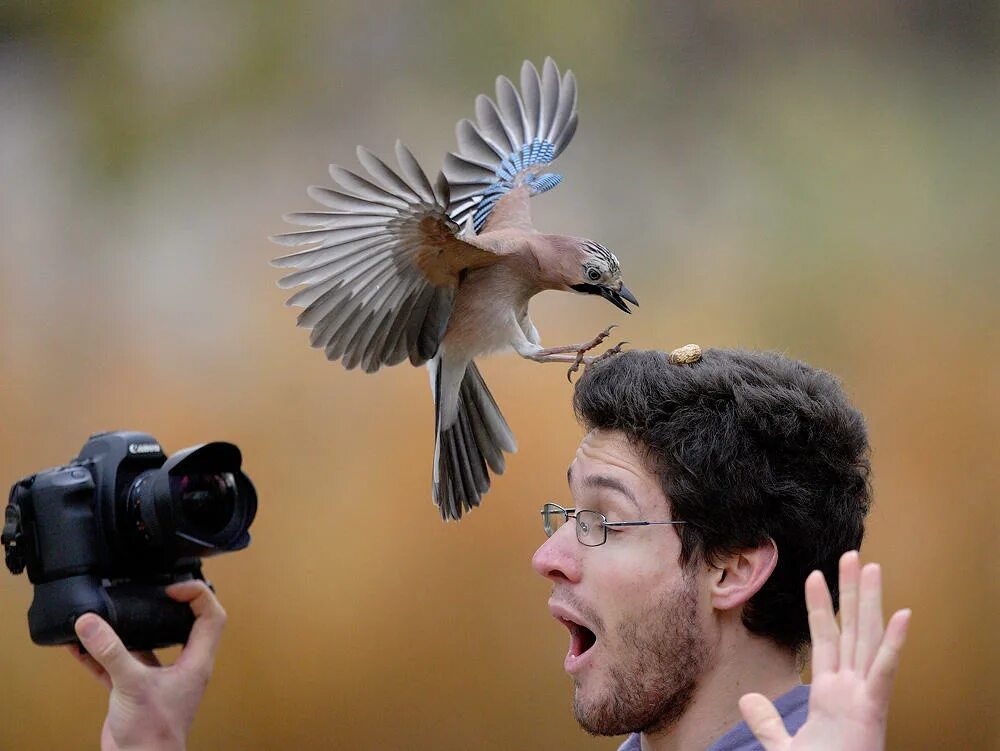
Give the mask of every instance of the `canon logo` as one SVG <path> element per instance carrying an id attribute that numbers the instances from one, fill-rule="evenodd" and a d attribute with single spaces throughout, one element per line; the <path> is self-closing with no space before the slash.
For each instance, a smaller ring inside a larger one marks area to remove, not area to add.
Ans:
<path id="1" fill-rule="evenodd" d="M 128 447 L 129 454 L 145 454 L 162 453 L 161 446 L 157 443 L 131 443 Z"/>

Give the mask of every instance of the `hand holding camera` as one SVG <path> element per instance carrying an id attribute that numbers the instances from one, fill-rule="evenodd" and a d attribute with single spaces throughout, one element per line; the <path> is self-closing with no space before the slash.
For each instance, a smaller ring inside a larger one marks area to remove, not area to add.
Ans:
<path id="1" fill-rule="evenodd" d="M 51 645 L 75 642 L 74 622 L 82 613 L 93 612 L 110 624 L 129 650 L 146 650 L 186 642 L 194 620 L 189 607 L 166 596 L 164 586 L 201 577 L 201 557 L 245 548 L 251 540 L 248 531 L 256 512 L 256 493 L 248 477 L 241 470 L 241 451 L 233 444 L 216 442 L 188 448 L 166 458 L 158 442 L 148 434 L 123 431 L 93 435 L 69 464 L 39 472 L 13 484 L 2 535 L 7 567 L 16 575 L 26 568 L 36 592 L 28 614 L 30 637 L 38 644 Z"/>
<path id="2" fill-rule="evenodd" d="M 76 623 L 76 632 L 86 652 L 74 645 L 68 649 L 110 692 L 108 712 L 101 733 L 101 751 L 123 751 L 130 749 L 173 751 L 185 748 L 185 740 L 211 675 L 226 615 L 213 593 L 202 581 L 177 582 L 165 588 L 167 595 L 194 614 L 195 618 L 188 641 L 177 660 L 170 666 L 162 667 L 152 651 L 130 653 L 108 623 L 92 613 L 81 616 Z"/>
<path id="3" fill-rule="evenodd" d="M 1 539 L 8 568 L 16 575 L 26 569 L 36 591 L 27 617 L 32 640 L 41 645 L 67 644 L 76 658 L 110 690 L 109 711 L 103 727 L 101 745 L 104 751 L 132 749 L 181 749 L 210 676 L 226 615 L 208 584 L 202 580 L 201 557 L 246 548 L 257 505 L 254 487 L 242 470 L 240 449 L 229 443 L 211 443 L 185 449 L 167 458 L 156 440 L 147 434 L 125 431 L 93 435 L 71 463 L 34 474 L 12 485 Z M 174 664 L 163 668 L 151 649 L 185 642 L 185 647 Z"/>

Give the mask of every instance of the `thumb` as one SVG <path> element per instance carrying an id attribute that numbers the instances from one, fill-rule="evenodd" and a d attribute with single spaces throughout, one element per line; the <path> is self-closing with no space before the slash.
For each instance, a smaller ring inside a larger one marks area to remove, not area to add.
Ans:
<path id="1" fill-rule="evenodd" d="M 791 739 L 778 712 L 772 703 L 760 693 L 745 694 L 739 701 L 739 708 L 746 722 L 750 729 L 766 751 L 783 751 L 788 748 Z"/>
<path id="2" fill-rule="evenodd" d="M 142 665 L 128 652 L 123 643 L 108 623 L 94 613 L 86 613 L 78 618 L 75 624 L 75 631 L 84 648 L 107 673 L 115 687 L 120 687 L 140 672 Z"/>

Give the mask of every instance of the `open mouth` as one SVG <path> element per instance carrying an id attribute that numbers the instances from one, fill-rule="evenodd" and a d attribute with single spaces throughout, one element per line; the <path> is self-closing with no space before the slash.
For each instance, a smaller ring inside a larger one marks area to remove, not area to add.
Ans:
<path id="1" fill-rule="evenodd" d="M 596 644 L 596 636 L 591 630 L 584 626 L 568 619 L 560 617 L 559 620 L 570 631 L 570 638 L 569 657 L 578 658 L 591 649 Z"/>

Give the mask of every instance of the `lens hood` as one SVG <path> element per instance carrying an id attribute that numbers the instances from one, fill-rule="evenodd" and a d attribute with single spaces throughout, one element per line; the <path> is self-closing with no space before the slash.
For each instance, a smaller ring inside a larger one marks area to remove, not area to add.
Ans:
<path id="1" fill-rule="evenodd" d="M 187 448 L 174 454 L 158 469 L 147 472 L 136 480 L 132 492 L 140 521 L 151 544 L 162 549 L 170 557 L 203 556 L 242 549 L 250 543 L 249 527 L 255 516 L 257 505 L 256 492 L 250 480 L 241 470 L 242 456 L 237 446 L 224 442 L 213 442 Z"/>

